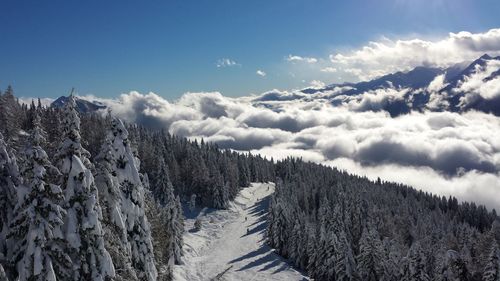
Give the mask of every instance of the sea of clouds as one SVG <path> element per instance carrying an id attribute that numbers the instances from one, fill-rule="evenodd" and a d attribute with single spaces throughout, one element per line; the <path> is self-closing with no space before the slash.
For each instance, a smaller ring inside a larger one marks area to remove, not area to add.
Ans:
<path id="1" fill-rule="evenodd" d="M 353 97 L 342 96 L 343 88 L 336 88 L 330 91 L 311 94 L 273 90 L 256 96 L 234 98 L 226 97 L 217 92 L 187 93 L 175 102 L 170 102 L 155 93 L 143 94 L 136 92 L 121 95 L 118 99 L 99 100 L 108 105 L 114 114 L 129 122 L 134 122 L 155 128 L 163 128 L 175 135 L 217 143 L 220 147 L 261 154 L 276 160 L 290 156 L 299 157 L 305 160 L 329 165 L 374 179 L 380 177 L 384 180 L 402 182 L 423 190 L 442 195 L 453 195 L 464 200 L 473 200 L 497 209 L 500 205 L 500 118 L 477 111 L 469 111 L 464 113 L 442 112 L 413 112 L 393 118 L 385 111 L 379 110 L 386 99 L 396 99 L 406 93 L 407 89 L 389 89 L 372 91 Z M 340 105 L 331 101 L 336 99 L 343 99 Z"/>
<path id="2" fill-rule="evenodd" d="M 500 208 L 500 117 L 476 111 L 461 113 L 442 111 L 447 105 L 446 97 L 460 92 L 464 94 L 460 101 L 463 107 L 480 97 L 496 105 L 500 98 L 500 76 L 489 79 L 490 75 L 500 68 L 498 61 L 492 61 L 484 68 L 478 68 L 474 74 L 460 82 L 456 87 L 445 92 L 439 90 L 447 85 L 443 75 L 437 76 L 425 90 L 432 95 L 426 112 L 413 112 L 394 117 L 382 109 L 389 103 L 406 102 L 405 95 L 414 90 L 389 88 L 373 90 L 354 96 L 343 95 L 348 87 L 336 87 L 330 90 L 307 94 L 300 91 L 270 91 L 260 95 L 231 98 L 217 92 L 187 93 L 175 101 L 169 101 L 154 93 L 143 94 L 135 91 L 122 95 L 115 99 L 101 99 L 90 95 L 83 98 L 99 101 L 107 105 L 113 113 L 128 122 L 134 122 L 154 128 L 167 129 L 170 133 L 194 139 L 202 139 L 216 143 L 221 147 L 261 154 L 276 159 L 292 156 L 337 167 L 352 173 L 408 184 L 419 189 L 442 195 L 454 195 L 460 199 L 476 201 L 495 208 Z M 287 60 L 300 67 L 300 61 L 331 72 L 352 70 L 361 79 L 367 79 L 391 72 L 405 70 L 421 65 L 445 67 L 465 61 L 471 61 L 486 53 L 500 56 L 500 29 L 492 29 L 483 33 L 458 32 L 437 40 L 394 40 L 384 39 L 350 51 L 330 55 L 328 60 L 290 55 Z"/>

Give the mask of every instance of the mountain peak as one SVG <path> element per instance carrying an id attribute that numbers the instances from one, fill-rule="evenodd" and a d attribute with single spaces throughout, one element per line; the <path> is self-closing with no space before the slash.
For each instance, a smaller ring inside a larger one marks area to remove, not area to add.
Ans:
<path id="1" fill-rule="evenodd" d="M 492 59 L 492 57 L 487 54 L 483 54 L 479 59 L 488 60 Z"/>
<path id="2" fill-rule="evenodd" d="M 77 97 L 75 97 L 76 104 L 77 108 L 77 111 L 81 113 L 88 113 L 97 111 L 106 108 L 106 106 L 96 101 L 90 101 Z M 68 96 L 61 96 L 53 102 L 52 102 L 50 106 L 54 108 L 62 108 L 69 98 Z"/>

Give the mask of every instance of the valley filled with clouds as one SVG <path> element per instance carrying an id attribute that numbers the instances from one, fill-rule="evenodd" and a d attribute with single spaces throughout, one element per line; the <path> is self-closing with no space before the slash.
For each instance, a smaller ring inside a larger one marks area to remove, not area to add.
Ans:
<path id="1" fill-rule="evenodd" d="M 448 37 L 430 41 L 419 39 L 373 42 L 357 50 L 331 55 L 329 64 L 323 59 L 290 55 L 285 59 L 297 68 L 302 64 L 312 65 L 327 74 L 352 69 L 363 79 L 379 77 L 368 82 L 326 85 L 318 80 L 308 88 L 300 90 L 273 90 L 257 95 L 238 97 L 228 97 L 218 92 L 188 92 L 176 100 L 170 101 L 155 93 L 130 92 L 113 99 L 90 96 L 80 96 L 85 100 L 100 103 L 111 109 L 112 113 L 128 122 L 166 130 L 175 135 L 217 143 L 219 147 L 261 154 L 276 160 L 291 156 L 336 167 L 360 175 L 408 184 L 422 190 L 441 195 L 454 195 L 461 199 L 477 201 L 496 208 L 500 208 L 500 199 L 497 195 L 500 180 L 500 57 L 493 57 L 500 54 L 500 29 L 492 29 L 483 33 L 450 33 Z M 220 67 L 239 65 L 234 61 L 225 58 L 219 62 Z M 266 76 L 265 72 L 258 70 L 257 75 Z"/>
<path id="2" fill-rule="evenodd" d="M 134 122 L 156 128 L 164 128 L 175 135 L 217 143 L 220 147 L 261 154 L 276 159 L 281 159 L 289 156 L 300 157 L 306 160 L 333 166 L 374 179 L 379 176 L 384 180 L 406 183 L 423 190 L 443 195 L 454 195 L 461 199 L 474 200 L 484 203 L 491 207 L 500 207 L 500 199 L 495 195 L 500 184 L 500 119 L 494 115 L 472 110 L 463 113 L 451 112 L 416 111 L 393 117 L 380 106 L 389 99 L 397 99 L 407 93 L 408 89 L 381 89 L 354 96 L 342 96 L 343 88 L 336 88 L 311 94 L 273 90 L 257 96 L 230 98 L 216 92 L 206 93 L 187 93 L 173 103 L 153 93 L 143 94 L 136 92 L 121 95 L 118 99 L 100 99 L 101 102 L 109 106 L 114 114 L 129 122 Z M 339 105 L 331 100 L 343 98 Z M 86 97 L 90 100 L 96 97 Z"/>

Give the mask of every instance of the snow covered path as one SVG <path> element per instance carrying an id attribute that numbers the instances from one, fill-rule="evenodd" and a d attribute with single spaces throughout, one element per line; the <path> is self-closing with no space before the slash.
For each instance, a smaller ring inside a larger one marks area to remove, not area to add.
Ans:
<path id="1" fill-rule="evenodd" d="M 258 183 L 243 189 L 227 210 L 214 210 L 208 209 L 198 210 L 202 224 L 201 231 L 193 232 L 194 216 L 185 220 L 186 233 L 184 237 L 185 246 L 184 265 L 174 267 L 174 280 L 182 281 L 233 280 L 291 280 L 310 280 L 294 269 L 282 258 L 274 253 L 273 249 L 266 245 L 263 237 L 266 226 L 266 216 L 270 195 L 274 190 L 274 184 L 262 184 Z M 221 275 L 220 279 L 215 278 Z"/>

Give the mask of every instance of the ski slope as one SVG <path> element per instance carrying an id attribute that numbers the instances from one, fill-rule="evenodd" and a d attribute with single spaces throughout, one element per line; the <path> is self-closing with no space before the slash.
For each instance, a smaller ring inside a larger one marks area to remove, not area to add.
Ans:
<path id="1" fill-rule="evenodd" d="M 180 281 L 235 280 L 288 280 L 310 280 L 293 268 L 271 248 L 265 244 L 264 234 L 266 227 L 267 208 L 271 194 L 274 190 L 274 184 L 253 183 L 250 187 L 243 189 L 227 210 L 202 209 L 195 212 L 186 211 L 188 218 L 185 222 L 186 232 L 184 239 L 184 265 L 174 266 L 174 280 Z M 202 220 L 201 230 L 194 232 L 193 227 L 197 216 Z"/>

